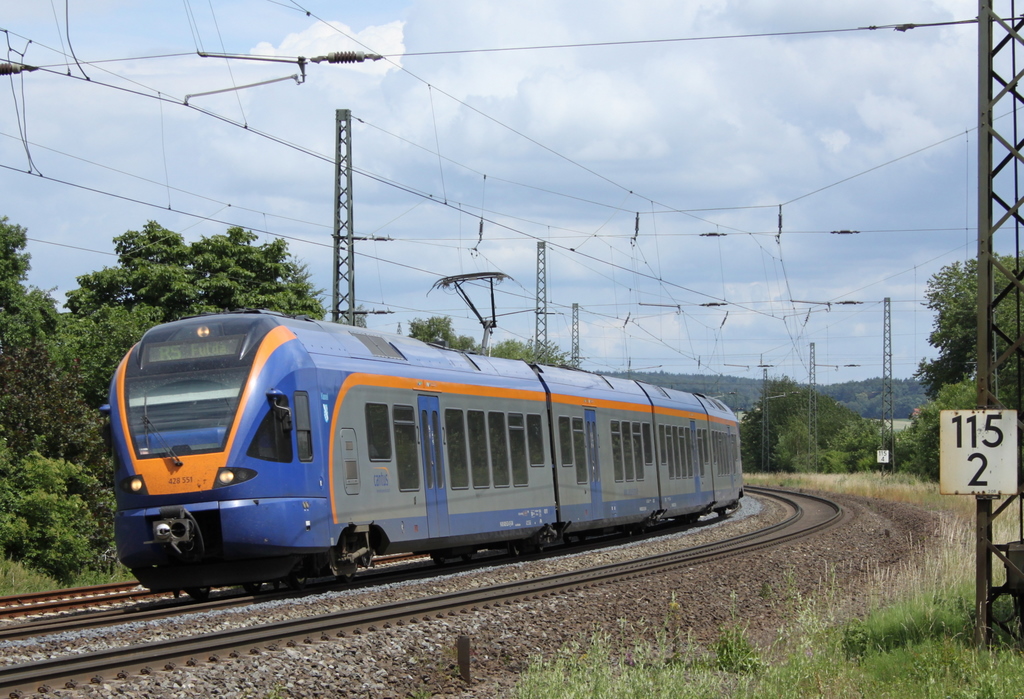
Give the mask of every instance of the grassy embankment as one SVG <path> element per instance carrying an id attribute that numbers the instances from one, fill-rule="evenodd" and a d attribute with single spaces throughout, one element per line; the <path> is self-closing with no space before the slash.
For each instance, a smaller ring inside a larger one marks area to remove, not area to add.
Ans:
<path id="1" fill-rule="evenodd" d="M 4 559 L 0 559 L 0 596 L 7 596 L 35 592 L 49 591 L 69 587 L 85 586 L 127 581 L 135 579 L 126 568 L 117 565 L 112 573 L 106 573 L 87 570 L 69 585 L 61 584 L 56 580 L 44 574 L 33 570 L 19 563 Z"/>
<path id="2" fill-rule="evenodd" d="M 535 662 L 516 688 L 517 699 L 705 697 L 716 696 L 775 699 L 783 697 L 1017 697 L 1024 682 L 1024 657 L 1000 633 L 995 649 L 979 653 L 973 646 L 974 554 L 974 499 L 939 495 L 937 485 L 900 477 L 865 475 L 818 475 L 747 478 L 750 483 L 841 492 L 907 502 L 943 513 L 939 545 L 918 561 L 894 569 L 876 570 L 871 585 L 871 611 L 862 619 L 847 619 L 842 612 L 842 599 L 830 585 L 812 599 L 782 592 L 769 601 L 783 606 L 788 621 L 770 648 L 757 648 L 747 640 L 742 618 L 722 627 L 719 641 L 710 648 L 695 648 L 671 617 L 665 620 L 657 643 L 625 647 L 610 642 L 599 630 L 553 659 Z M 1015 506 L 997 520 L 996 541 L 1017 540 L 1020 515 Z M 996 585 L 1003 581 L 1003 566 L 995 562 Z M 1009 607 L 1000 607 L 998 614 L 1005 617 Z"/>

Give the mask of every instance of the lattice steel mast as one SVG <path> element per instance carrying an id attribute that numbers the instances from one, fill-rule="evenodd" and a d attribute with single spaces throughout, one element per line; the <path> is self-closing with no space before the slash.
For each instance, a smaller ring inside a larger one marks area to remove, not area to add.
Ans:
<path id="1" fill-rule="evenodd" d="M 351 112 L 347 109 L 337 109 L 336 114 L 335 206 L 333 241 L 333 286 L 331 316 L 333 322 L 341 321 L 354 326 L 356 313 L 354 263 L 354 231 L 352 197 L 352 175 Z"/>
<path id="2" fill-rule="evenodd" d="M 548 335 L 547 320 L 547 292 L 546 269 L 546 243 L 542 241 L 537 241 L 537 265 L 536 288 L 534 354 L 534 360 L 538 362 L 547 350 Z"/>

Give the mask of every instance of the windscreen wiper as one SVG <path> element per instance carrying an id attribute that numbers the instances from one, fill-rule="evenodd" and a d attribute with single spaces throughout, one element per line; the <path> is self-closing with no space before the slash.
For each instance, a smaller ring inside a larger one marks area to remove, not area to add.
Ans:
<path id="1" fill-rule="evenodd" d="M 143 417 L 143 423 L 147 428 L 147 435 L 149 432 L 149 428 L 152 428 L 152 433 L 156 436 L 171 459 L 174 466 L 179 467 L 183 465 L 182 461 L 175 453 L 151 420 L 148 418 L 148 414 L 144 412 Z"/>

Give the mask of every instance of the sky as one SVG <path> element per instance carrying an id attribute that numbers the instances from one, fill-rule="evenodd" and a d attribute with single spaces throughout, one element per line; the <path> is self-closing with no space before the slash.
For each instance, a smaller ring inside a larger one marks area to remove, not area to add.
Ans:
<path id="1" fill-rule="evenodd" d="M 5 2 L 0 18 L 9 61 L 40 69 L 0 78 L 0 215 L 27 229 L 31 283 L 62 301 L 79 276 L 116 264 L 113 239 L 152 220 L 192 241 L 241 225 L 266 240 L 283 237 L 330 304 L 337 109 L 351 109 L 354 233 L 356 298 L 371 328 L 407 332 L 410 320 L 448 314 L 459 334 L 481 338 L 481 324 L 455 294 L 431 287 L 442 277 L 487 271 L 509 275 L 496 289 L 498 324 L 492 341 L 534 338 L 539 240 L 546 242 L 547 339 L 570 351 L 573 303 L 578 304 L 581 367 L 595 371 L 654 371 L 809 380 L 809 346 L 815 345 L 815 378 L 822 385 L 882 376 L 884 299 L 890 298 L 894 377 L 911 378 L 921 359 L 936 356 L 927 342 L 934 318 L 924 304 L 928 279 L 946 265 L 976 256 L 977 26 L 951 23 L 977 17 L 977 3 L 962 0 L 710 0 L 619 2 L 600 0 L 386 0 L 185 0 L 171 4 L 117 0 Z M 356 49 L 385 57 L 357 64 L 307 63 L 302 81 L 296 58 Z M 490 306 L 485 286 L 465 287 L 478 308 Z M 945 23 L 898 32 L 887 25 Z M 244 60 L 238 56 L 277 57 L 279 62 Z"/>

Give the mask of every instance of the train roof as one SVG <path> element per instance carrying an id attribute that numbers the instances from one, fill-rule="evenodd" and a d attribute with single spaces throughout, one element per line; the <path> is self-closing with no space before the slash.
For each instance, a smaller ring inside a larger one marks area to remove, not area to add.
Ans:
<path id="1" fill-rule="evenodd" d="M 537 383 L 537 374 L 527 361 L 486 356 L 443 347 L 399 334 L 265 311 L 244 310 L 198 316 L 177 322 L 221 316 L 252 314 L 254 324 L 269 322 L 286 326 L 293 331 L 310 354 L 332 356 L 459 372 L 479 376 L 495 376 Z M 716 399 L 634 380 L 604 375 L 566 367 L 535 365 L 541 378 L 553 391 L 564 394 L 594 396 L 618 401 L 647 402 L 648 396 L 655 405 L 686 407 L 734 419 L 732 411 Z"/>

